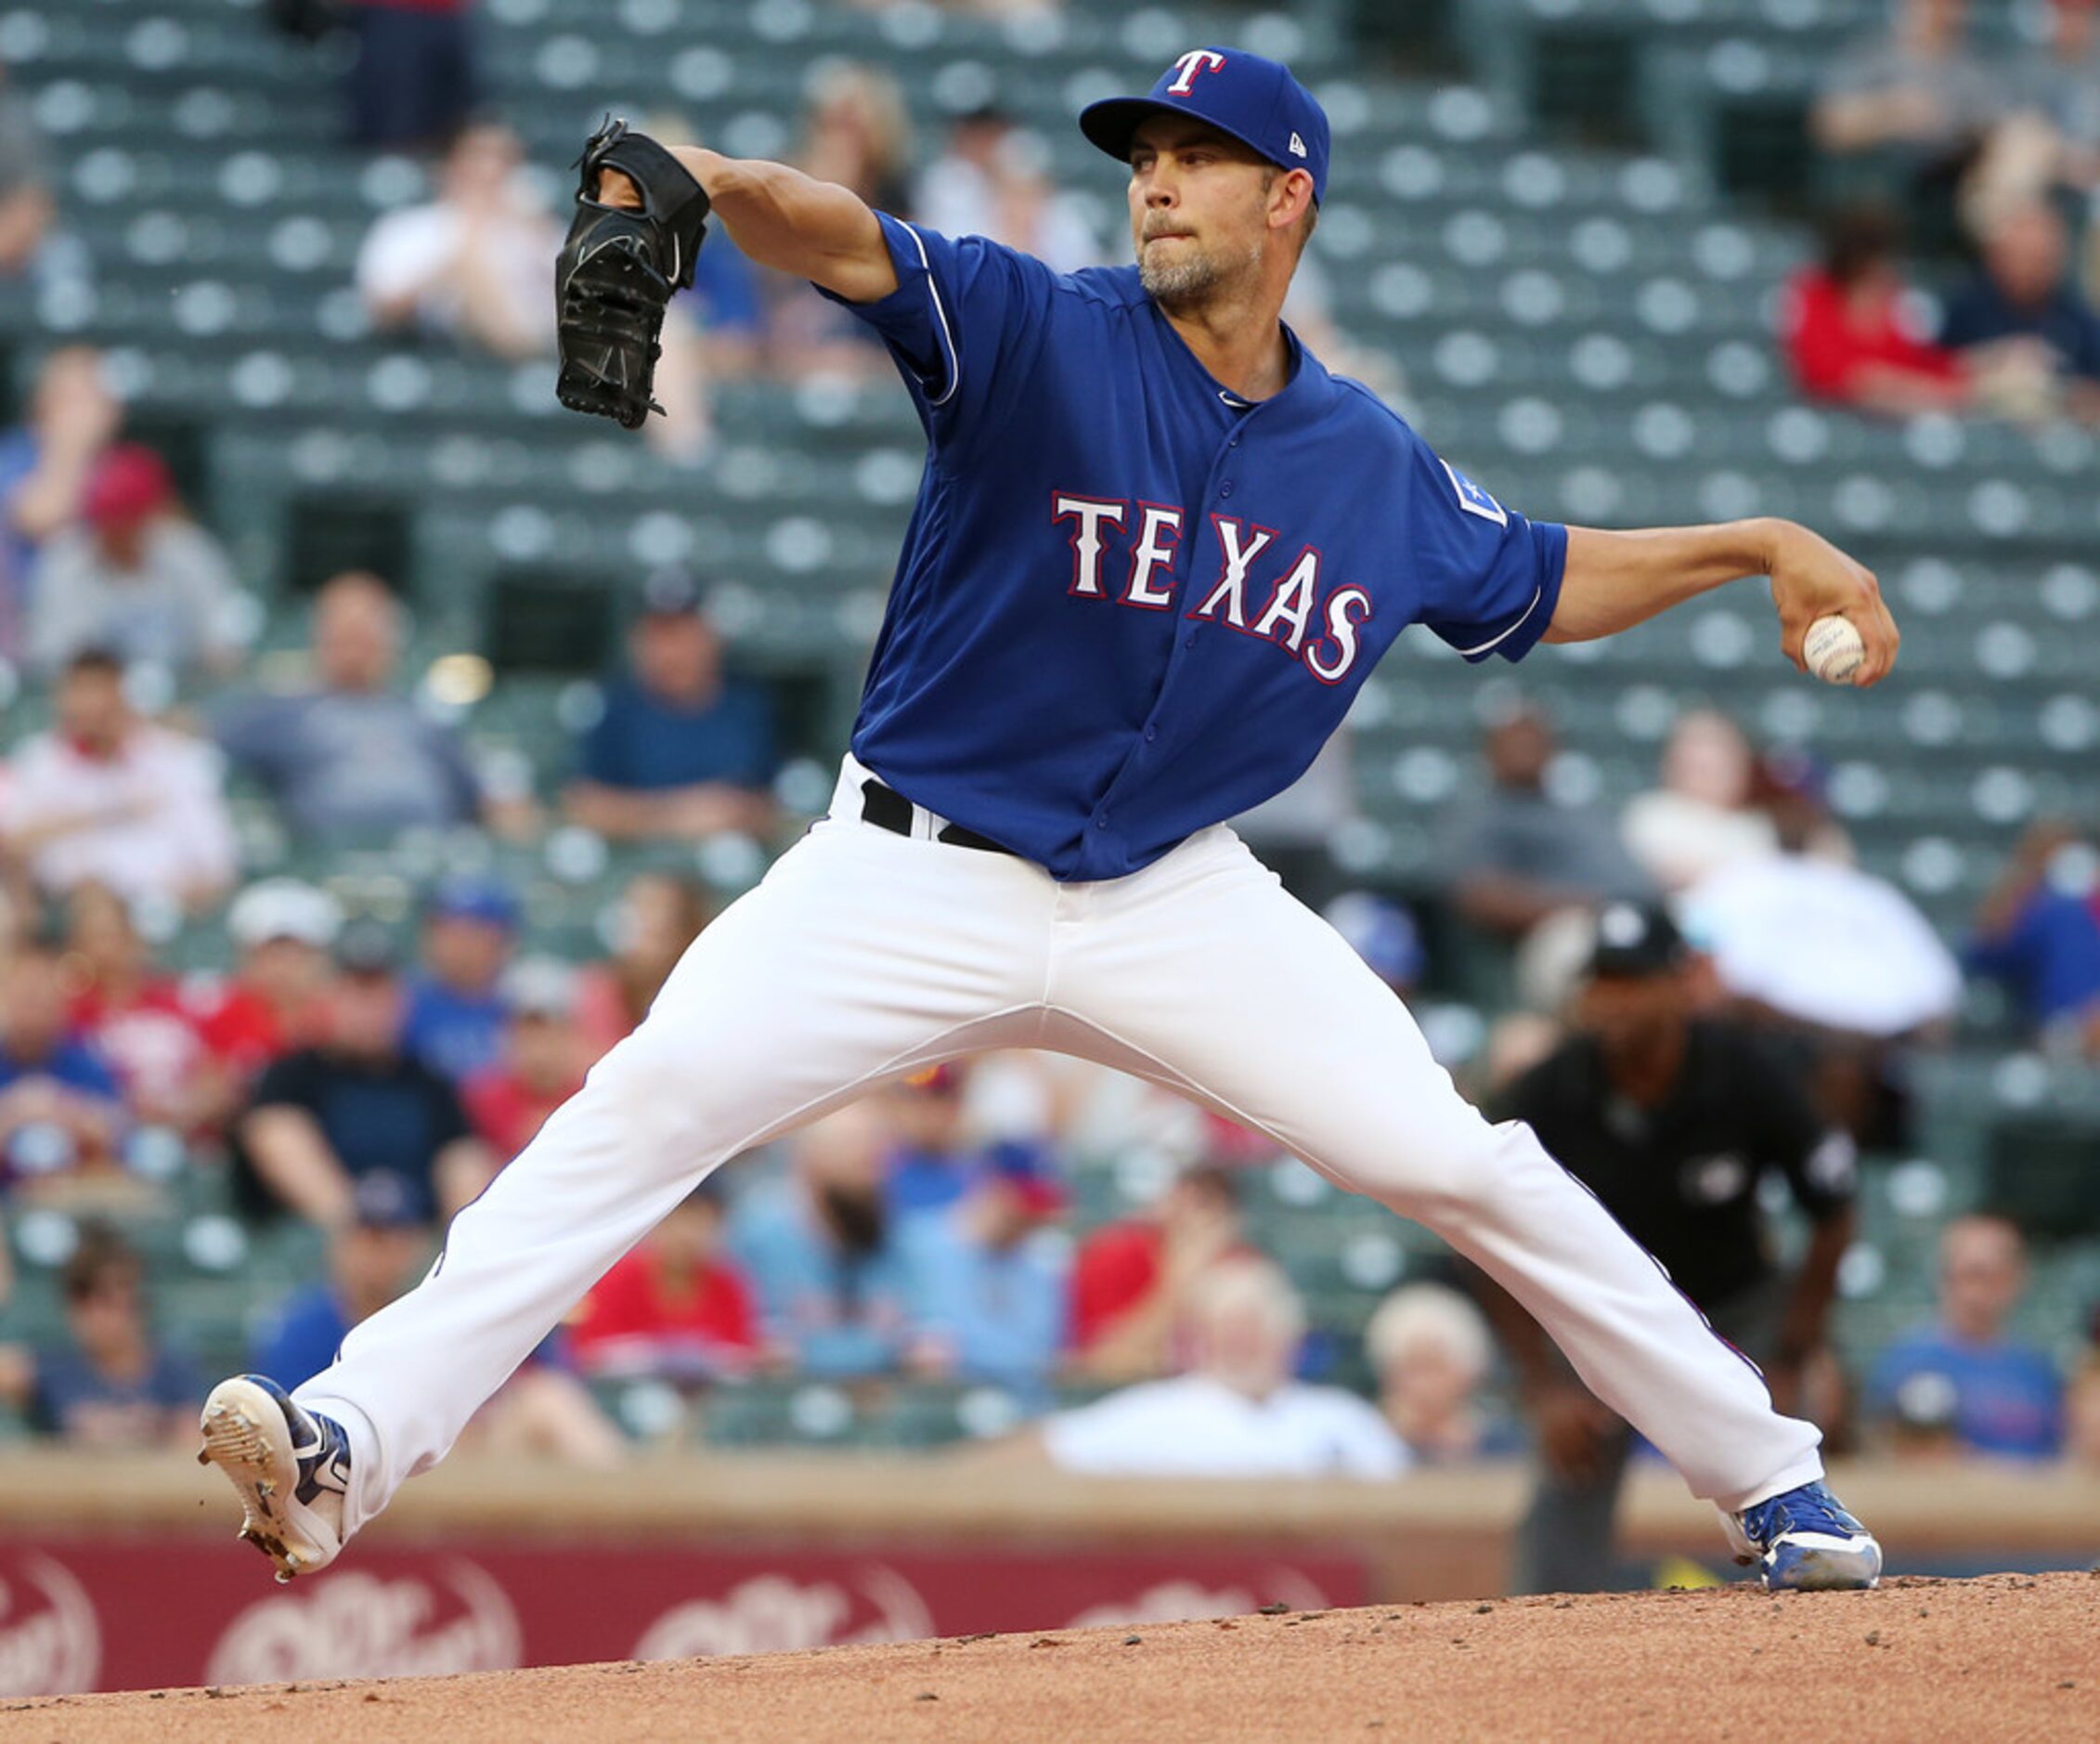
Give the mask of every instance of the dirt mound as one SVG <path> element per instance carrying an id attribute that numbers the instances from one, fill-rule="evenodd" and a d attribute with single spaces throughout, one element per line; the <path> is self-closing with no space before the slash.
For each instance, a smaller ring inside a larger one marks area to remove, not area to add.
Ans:
<path id="1" fill-rule="evenodd" d="M 1405 1607 L 844 1648 L 745 1659 L 581 1666 L 458 1677 L 49 1698 L 0 1709 L 0 1737 L 115 1744 L 305 1737 L 346 1744 L 373 1740 L 709 1740 L 1150 1739 L 1397 1737 L 1525 1738 L 1756 1738 L 1776 1733 L 1873 1739 L 2100 1737 L 2100 1573 L 1892 1581 L 1874 1593 L 1767 1595 L 1754 1587 Z"/>

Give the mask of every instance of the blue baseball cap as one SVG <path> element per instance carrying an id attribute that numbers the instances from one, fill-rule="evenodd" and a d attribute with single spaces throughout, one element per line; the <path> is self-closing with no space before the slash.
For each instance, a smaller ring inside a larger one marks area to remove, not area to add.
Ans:
<path id="1" fill-rule="evenodd" d="M 464 874 L 447 878 L 432 891 L 425 906 L 426 918 L 464 918 L 508 930 L 515 930 L 519 920 L 519 908 L 516 897 L 506 886 L 494 879 Z"/>
<path id="2" fill-rule="evenodd" d="M 1330 151 L 1330 129 L 1325 111 L 1283 64 L 1240 49 L 1210 47 L 1191 50 L 1176 59 L 1159 78 L 1147 97 L 1112 98 L 1095 102 L 1082 111 L 1079 124 L 1084 136 L 1105 152 L 1128 163 L 1134 132 L 1147 118 L 1163 111 L 1186 114 L 1230 135 L 1281 168 L 1305 168 L 1313 176 L 1315 203 L 1324 202 Z"/>

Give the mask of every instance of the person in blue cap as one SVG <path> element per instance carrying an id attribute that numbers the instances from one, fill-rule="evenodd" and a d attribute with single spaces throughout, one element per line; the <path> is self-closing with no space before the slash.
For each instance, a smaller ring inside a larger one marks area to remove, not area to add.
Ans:
<path id="1" fill-rule="evenodd" d="M 941 237 L 789 167 L 690 148 L 676 154 L 742 254 L 814 283 L 888 345 L 928 436 L 927 466 L 831 812 L 694 944 L 642 1022 L 449 1230 L 444 1257 L 420 1287 L 352 1331 L 333 1366 L 290 1395 L 262 1376 L 229 1379 L 206 1402 L 203 1453 L 233 1482 L 253 1537 L 286 1577 L 324 1566 L 408 1477 L 442 1457 L 474 1408 L 621 1253 L 719 1165 L 900 1077 L 989 1048 L 1055 1048 L 1143 1074 L 1300 1153 L 1327 1176 L 1431 1227 L 1505 1285 L 1553 1336 L 1588 1385 L 1719 1508 L 1737 1552 L 1773 1586 L 1871 1586 L 1880 1550 L 1823 1487 L 1817 1428 L 1779 1412 L 1756 1371 L 1717 1337 L 1655 1264 L 1521 1123 L 1493 1125 L 1458 1094 L 1409 1013 L 1335 930 L 1288 894 L 1226 824 L 1303 774 L 1388 646 L 1417 623 L 1474 662 L 1612 634 L 1740 577 L 1769 576 L 1787 657 L 1817 618 L 1845 615 L 1866 644 L 1857 683 L 1888 673 L 1898 635 L 1871 574 L 1805 527 L 1776 520 L 1620 533 L 1530 521 L 1457 469 L 1363 386 L 1332 375 L 1279 316 L 1329 188 L 1332 137 L 1321 107 L 1282 64 L 1229 46 L 1179 53 L 1145 94 L 1090 105 L 1080 125 L 1124 167 L 1134 264 L 1067 273 L 980 237 Z M 594 197 L 662 225 L 632 182 L 599 160 Z"/>
<path id="2" fill-rule="evenodd" d="M 503 990 L 503 974 L 515 950 L 520 916 L 516 897 L 505 885 L 491 878 L 462 875 L 444 879 L 433 890 L 424 906 L 420 969 L 407 983 L 401 1045 L 407 1053 L 456 1086 L 499 1062 L 512 1011 Z"/>

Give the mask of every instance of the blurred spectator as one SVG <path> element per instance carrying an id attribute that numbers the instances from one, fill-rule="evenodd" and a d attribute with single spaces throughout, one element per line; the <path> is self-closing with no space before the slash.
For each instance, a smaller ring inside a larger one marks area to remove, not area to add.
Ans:
<path id="1" fill-rule="evenodd" d="M 769 788 L 777 766 L 771 701 L 761 686 L 725 676 L 721 636 L 695 583 L 681 572 L 661 571 L 649 578 L 629 641 L 631 676 L 609 685 L 603 713 L 582 745 L 577 776 L 564 798 L 571 820 L 614 839 L 701 839 L 726 831 L 764 834 L 775 817 Z"/>
<path id="2" fill-rule="evenodd" d="M 1964 209 L 1973 231 L 1989 230 L 1990 215 L 2005 207 L 2048 198 L 2064 189 L 2081 194 L 2100 188 L 2100 6 L 2094 0 L 2057 0 L 2046 5 L 2046 39 L 2006 71 L 2008 116 L 1996 127 L 1964 192 Z"/>
<path id="3" fill-rule="evenodd" d="M 818 64 L 808 81 L 801 137 L 789 161 L 812 177 L 846 187 L 874 209 L 901 217 L 911 217 L 908 175 L 914 150 L 904 97 L 894 79 L 879 68 L 833 58 Z M 769 282 L 777 300 L 773 319 L 776 352 L 784 366 L 795 371 L 863 373 L 886 365 L 887 351 L 874 330 L 801 282 L 774 276 Z"/>
<path id="4" fill-rule="evenodd" d="M 410 827 L 447 827 L 480 820 L 502 833 L 518 833 L 531 808 L 485 795 L 456 735 L 395 691 L 404 626 L 399 603 L 382 581 L 369 573 L 352 572 L 332 578 L 317 594 L 312 612 L 313 687 L 287 694 L 253 694 L 233 699 L 214 719 L 215 735 L 233 762 L 262 784 L 298 834 L 311 839 L 386 837 Z"/>
<path id="5" fill-rule="evenodd" d="M 448 138 L 467 122 L 479 97 L 473 33 L 469 20 L 472 0 L 349 0 L 357 46 L 347 85 L 351 138 L 358 145 L 383 149 L 430 148 Z"/>
<path id="6" fill-rule="evenodd" d="M 2029 826 L 1980 905 L 1965 959 L 1972 970 L 2004 982 L 2031 1022 L 2051 1037 L 2061 1037 L 2068 1046 L 2100 1061 L 2100 852 L 2063 819 L 2042 819 Z"/>
<path id="7" fill-rule="evenodd" d="M 1943 1416 L 1961 1448 L 1971 1452 L 2025 1460 L 2047 1459 L 2058 1451 L 2064 1433 L 2062 1381 L 2044 1351 L 2006 1337 L 2005 1328 L 2026 1290 L 2025 1245 L 2012 1224 L 1993 1217 L 1967 1216 L 1951 1221 L 1940 1236 L 1939 1319 L 1897 1338 L 1873 1366 L 1867 1388 L 1867 1414 L 1884 1428 Z"/>
<path id="8" fill-rule="evenodd" d="M 346 1332 L 405 1293 L 429 1261 L 434 1231 L 397 1177 L 382 1173 L 360 1177 L 353 1187 L 350 1215 L 330 1233 L 327 1278 L 304 1286 L 278 1304 L 257 1339 L 253 1352 L 253 1369 L 291 1389 L 330 1367 Z"/>
<path id="9" fill-rule="evenodd" d="M 428 203 L 392 211 L 379 218 L 360 247 L 356 280 L 372 320 L 381 329 L 413 328 L 462 340 L 502 358 L 519 359 L 545 355 L 553 346 L 553 269 L 562 236 L 523 175 L 523 149 L 513 131 L 498 121 L 480 121 L 463 127 L 450 143 L 437 172 L 437 197 Z"/>
<path id="10" fill-rule="evenodd" d="M 30 652 L 36 664 L 54 670 L 85 648 L 108 649 L 128 662 L 151 661 L 181 672 L 201 668 L 223 674 L 240 656 L 228 619 L 236 586 L 230 562 L 217 540 L 181 512 L 165 462 L 143 444 L 123 443 L 108 449 L 95 463 L 81 502 L 82 524 L 59 532 L 46 544 L 33 572 L 29 632 Z"/>
<path id="11" fill-rule="evenodd" d="M 274 1204 L 324 1228 L 338 1227 L 353 1215 L 356 1181 L 372 1175 L 394 1176 L 415 1219 L 426 1222 L 448 1218 L 493 1172 L 449 1082 L 403 1052 L 400 1043 L 404 1001 L 392 942 L 375 922 L 356 921 L 345 926 L 338 938 L 325 1041 L 288 1054 L 265 1070 L 236 1134 L 256 1181 Z"/>
<path id="12" fill-rule="evenodd" d="M 570 1330 L 577 1364 L 588 1374 L 602 1377 L 652 1377 L 684 1386 L 749 1372 L 765 1354 L 752 1286 L 725 1253 L 723 1211 L 719 1192 L 706 1181 L 678 1204 L 639 1245 L 612 1268 L 579 1306 Z"/>
<path id="13" fill-rule="evenodd" d="M 30 100 L 13 89 L 0 69 L 0 276 L 11 277 L 23 272 L 39 252 L 55 214 L 43 144 Z"/>
<path id="14" fill-rule="evenodd" d="M 711 918 L 706 891 L 694 879 L 666 872 L 642 872 L 629 883 L 615 912 L 612 957 L 581 972 L 577 995 L 577 1018 L 585 1052 L 594 1061 L 635 1028 L 673 970 Z"/>
<path id="15" fill-rule="evenodd" d="M 1953 1015 L 1962 992 L 1960 969 L 1926 918 L 1897 886 L 1815 848 L 1830 835 L 1830 823 L 1813 775 L 1775 761 L 1774 789 L 1768 799 L 1782 851 L 1718 872 L 1686 893 L 1681 909 L 1687 931 L 1709 955 L 1720 985 L 1739 1014 L 1768 1028 L 1779 1044 L 1813 1065 L 1817 1101 L 1828 1117 L 1873 1149 L 1903 1142 L 1906 1114 L 1895 1045 L 1936 1036 Z"/>
<path id="16" fill-rule="evenodd" d="M 67 967 L 77 979 L 70 1013 L 71 1027 L 114 1072 L 130 1115 L 140 1121 L 167 1126 L 186 1134 L 212 1128 L 231 1111 L 227 1079 L 210 1071 L 206 1042 L 176 980 L 160 970 L 125 902 L 104 885 L 84 883 L 72 892 L 67 902 Z"/>
<path id="17" fill-rule="evenodd" d="M 978 1162 L 964 1196 L 942 1212 L 924 1213 L 907 1227 L 904 1240 L 914 1288 L 916 1334 L 911 1359 L 917 1371 L 929 1375 L 1005 1387 L 1032 1411 L 1046 1406 L 1066 1332 L 1068 1249 L 1044 1225 L 1063 1208 L 1063 1194 L 1044 1171 L 1036 1152 L 1007 1143 Z"/>
<path id="18" fill-rule="evenodd" d="M 1939 345 L 1961 353 L 1977 380 L 1979 397 L 2008 415 L 2045 416 L 2061 411 L 2086 418 L 2100 418 L 2100 319 L 2068 278 L 2068 246 L 2064 221 L 2053 206 L 2040 201 L 2008 207 L 1996 215 L 1983 239 L 1981 269 L 1950 298 L 1939 333 Z"/>
<path id="19" fill-rule="evenodd" d="M 1041 1444 L 1052 1464 L 1063 1470 L 1098 1476 L 1311 1478 L 1339 1477 L 1372 1479 L 1398 1477 L 1408 1465 L 1407 1451 L 1377 1409 L 1343 1388 L 1298 1383 L 1290 1378 L 1305 1325 L 1303 1307 L 1278 1269 L 1259 1258 L 1238 1258 L 1214 1268 L 1196 1285 L 1189 1303 L 1194 1360 L 1191 1372 L 1172 1379 L 1140 1383 L 1079 1409 L 1055 1413 L 1041 1425 Z"/>
<path id="20" fill-rule="evenodd" d="M 1969 46 L 1968 0 L 1891 0 L 1889 29 L 1856 45 L 1830 64 L 1809 120 L 1815 143 L 1839 161 L 1839 185 L 1896 193 L 1951 187 L 2004 107 L 1998 81 Z"/>
<path id="21" fill-rule="evenodd" d="M 196 1412 L 205 1390 L 192 1364 L 163 1344 L 150 1323 L 145 1299 L 143 1265 L 137 1254 L 109 1227 L 92 1222 L 84 1227 L 61 1277 L 68 1342 L 35 1352 L 29 1399 L 32 1420 L 39 1428 L 78 1447 L 100 1450 L 157 1450 L 173 1444 L 188 1449 L 196 1439 Z"/>
<path id="22" fill-rule="evenodd" d="M 830 1379 L 889 1374 L 899 1367 L 910 1337 L 911 1281 L 883 1194 L 882 1167 L 889 1139 L 875 1105 L 863 1100 L 810 1126 L 790 1140 L 791 1176 L 756 1188 L 740 1201 L 730 1222 L 730 1247 L 757 1292 L 769 1342 L 787 1350 L 798 1371 Z"/>
<path id="23" fill-rule="evenodd" d="M 990 102 L 964 114 L 953 123 L 942 150 L 918 176 L 914 209 L 917 221 L 948 237 L 982 236 L 1034 256 L 1062 274 L 1103 263 L 1103 251 L 1080 204 L 1056 189 L 1046 174 L 1046 154 L 1041 139 L 1018 128 L 1011 115 Z"/>
<path id="24" fill-rule="evenodd" d="M 2064 1409 L 2066 1425 L 2065 1453 L 2077 1466 L 2090 1472 L 2100 1472 L 2100 1349 L 2090 1351 L 2067 1387 Z"/>
<path id="25" fill-rule="evenodd" d="M 534 1139 L 548 1117 L 581 1087 L 587 1065 L 576 1022 L 577 977 L 569 965 L 545 957 L 519 960 L 504 974 L 501 1000 L 508 1016 L 499 1060 L 466 1077 L 461 1098 L 473 1128 L 499 1166 L 515 1158 Z"/>
<path id="26" fill-rule="evenodd" d="M 1662 752 L 1659 787 L 1630 799 L 1622 816 L 1622 833 L 1627 848 L 1666 892 L 1679 891 L 1729 865 L 1774 852 L 1777 839 L 1769 817 L 1752 805 L 1756 760 L 1749 741 L 1736 723 L 1715 709 L 1694 709 L 1678 716 Z"/>
<path id="27" fill-rule="evenodd" d="M 240 955 L 231 979 L 199 989 L 194 1003 L 206 1047 L 234 1090 L 242 1098 L 263 1069 L 294 1048 L 312 1045 L 321 1035 L 329 953 L 343 922 L 340 907 L 327 892 L 293 879 L 263 879 L 244 890 L 229 907 L 226 930 Z"/>
<path id="28" fill-rule="evenodd" d="M 1324 918 L 1351 945 L 1364 962 L 1404 1001 L 1412 995 L 1425 965 L 1419 932 L 1409 912 L 1398 904 L 1367 892 L 1352 891 L 1336 897 L 1323 911 Z"/>
<path id="29" fill-rule="evenodd" d="M 220 761 L 202 742 L 139 718 L 125 696 L 123 666 L 112 654 L 86 649 L 69 661 L 57 691 L 54 727 L 25 741 L 13 760 L 10 783 L 0 800 L 0 838 L 42 890 L 61 893 L 89 880 L 105 884 L 128 899 L 173 902 L 195 910 L 210 905 L 230 884 L 237 871 L 237 850 L 221 787 Z"/>
<path id="30" fill-rule="evenodd" d="M 1232 820 L 1232 827 L 1298 899 L 1316 907 L 1334 896 L 1341 880 L 1331 850 L 1335 836 L 1359 819 L 1353 770 L 1352 732 L 1346 721 L 1326 742 L 1299 779 L 1262 804 Z"/>
<path id="31" fill-rule="evenodd" d="M 1497 1099 L 1494 1116 L 1527 1122 L 1549 1152 L 1586 1186 L 1728 1340 L 1765 1367 L 1775 1397 L 1784 1407 L 1797 1398 L 1799 1367 L 1822 1340 L 1839 1262 L 1851 1237 L 1856 1151 L 1847 1137 L 1828 1130 L 1801 1081 L 1742 1027 L 1693 1015 L 1696 962 L 1662 911 L 1617 904 L 1603 910 L 1575 1013 L 1576 1034 Z M 1624 1425 L 1579 1383 L 1534 1321 L 1500 1290 L 1483 1281 L 1484 1298 L 1515 1363 L 1536 1428 L 1543 1467 L 1532 1507 L 1517 1536 L 1514 1592 L 1581 1591 L 1609 1575 L 1614 1508 L 1632 1438 Z M 1779 1175 L 1814 1228 L 1806 1256 L 1791 1279 L 1776 1267 L 1758 1192 L 1766 1174 Z"/>
<path id="32" fill-rule="evenodd" d="M 1462 918 L 1500 939 L 1518 940 L 1549 916 L 1569 907 L 1589 907 L 1614 899 L 1642 900 L 1654 893 L 1652 882 L 1623 847 L 1612 820 L 1602 807 L 1560 804 L 1546 792 L 1546 774 L 1559 749 L 1551 724 L 1538 709 L 1521 707 L 1492 724 L 1484 738 L 1490 785 L 1458 810 L 1444 845 L 1442 873 L 1449 898 Z"/>
<path id="33" fill-rule="evenodd" d="M 1234 1177 L 1216 1166 L 1197 1165 L 1179 1174 L 1147 1215 L 1096 1230 L 1082 1242 L 1074 1260 L 1071 1278 L 1070 1333 L 1075 1370 L 1106 1381 L 1161 1375 L 1175 1366 L 1190 1295 L 1200 1276 L 1227 1257 L 1249 1255 Z"/>
<path id="34" fill-rule="evenodd" d="M 1432 1282 L 1403 1285 L 1382 1302 L 1364 1331 L 1365 1350 L 1377 1378 L 1380 1407 L 1417 1464 L 1434 1465 L 1463 1464 L 1484 1456 L 1515 1451 L 1512 1441 L 1479 1397 L 1493 1362 L 1494 1344 L 1486 1321 L 1473 1303 L 1455 1290 Z"/>
<path id="35" fill-rule="evenodd" d="M 1895 217 L 1882 206 L 1854 205 L 1834 213 L 1824 224 L 1821 264 L 1799 272 L 1789 283 L 1782 304 L 1782 336 L 1798 388 L 1808 397 L 1894 415 L 1966 409 L 1971 392 L 1958 358 L 1922 337 L 1897 266 L 1899 233 Z"/>
<path id="36" fill-rule="evenodd" d="M 0 1169 L 12 1188 L 28 1178 L 112 1166 L 125 1123 L 117 1079 L 106 1062 L 70 1025 L 64 969 L 58 955 L 40 940 L 19 940 L 0 973 Z"/>
<path id="37" fill-rule="evenodd" d="M 403 1048 L 419 1061 L 455 1085 L 499 1064 L 512 1014 L 502 977 L 516 947 L 519 916 L 516 899 L 507 888 L 491 879 L 459 875 L 439 882 L 426 903 L 421 930 L 421 967 L 409 980 L 401 1037 Z"/>
<path id="38" fill-rule="evenodd" d="M 953 1061 L 930 1068 L 879 1091 L 885 1120 L 895 1139 L 885 1165 L 885 1193 L 889 1211 L 901 1223 L 948 1213 L 962 1201 L 989 1160 L 989 1153 L 966 1131 L 966 1094 L 968 1062 Z M 1026 1165 L 1033 1165 L 1026 1147 L 1016 1142 L 1007 1145 Z"/>
<path id="39" fill-rule="evenodd" d="M 21 641 L 34 563 L 45 543 L 77 519 L 88 480 L 99 456 L 117 436 L 123 410 L 104 380 L 101 355 L 89 346 L 73 345 L 52 351 L 40 371 L 26 422 L 0 437 L 0 652 L 15 652 Z"/>

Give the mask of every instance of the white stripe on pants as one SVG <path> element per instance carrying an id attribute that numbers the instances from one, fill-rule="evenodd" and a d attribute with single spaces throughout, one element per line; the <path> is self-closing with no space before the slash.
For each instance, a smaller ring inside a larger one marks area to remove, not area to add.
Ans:
<path id="1" fill-rule="evenodd" d="M 1004 854 L 894 835 L 861 822 L 851 761 L 832 816 L 818 826 L 697 940 L 635 1034 L 614 1048 L 529 1146 L 451 1226 L 442 1264 L 415 1290 L 350 1332 L 336 1365 L 297 1390 L 301 1402 L 344 1420 L 355 1452 L 349 1529 L 380 1512 L 402 1481 L 443 1458 L 472 1414 L 613 1263 L 719 1164 L 910 1070 L 986 1048 L 1046 1048 L 1098 1061 L 1173 1087 L 1276 1139 L 1329 1178 L 1426 1225 L 1489 1272 L 1542 1322 L 1597 1396 L 1653 1441 L 1701 1495 L 1732 1510 L 1821 1476 L 1816 1428 L 1777 1413 L 1756 1372 L 1714 1336 L 1657 1266 L 1521 1124 L 1491 1125 L 1458 1095 L 1406 1009 L 1327 924 L 1290 897 L 1227 827 L 1204 830 L 1145 870 L 1117 880 L 1058 885 L 1038 865 Z"/>

